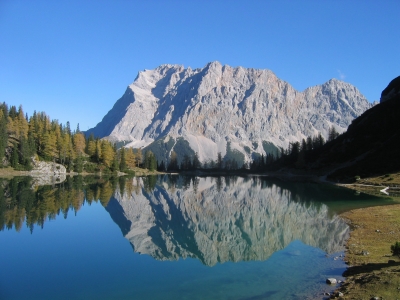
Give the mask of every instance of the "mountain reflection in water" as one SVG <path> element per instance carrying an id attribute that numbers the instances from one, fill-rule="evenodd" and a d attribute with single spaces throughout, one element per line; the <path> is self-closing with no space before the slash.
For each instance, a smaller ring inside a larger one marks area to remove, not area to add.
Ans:
<path id="1" fill-rule="evenodd" d="M 284 248 L 296 239 L 308 245 L 320 248 L 328 254 L 344 250 L 344 244 L 350 230 L 345 222 L 336 215 L 330 214 L 327 206 L 319 202 L 312 202 L 301 199 L 299 195 L 259 177 L 207 177 L 203 178 L 193 177 L 164 176 L 159 178 L 151 177 L 134 179 L 132 188 L 117 191 L 105 207 L 115 222 L 119 225 L 123 234 L 131 243 L 135 252 L 149 255 L 159 260 L 175 260 L 188 257 L 197 258 L 204 264 L 209 266 L 229 261 L 265 260 L 275 252 Z"/>
<path id="2" fill-rule="evenodd" d="M 205 265 L 212 266 L 218 263 L 257 260 L 265 260 L 275 252 L 284 248 L 295 240 L 300 240 L 305 244 L 319 248 L 329 254 L 343 250 L 345 241 L 349 233 L 349 229 L 345 222 L 334 213 L 332 206 L 341 209 L 345 206 L 353 208 L 362 206 L 381 205 L 391 201 L 361 194 L 357 196 L 349 190 L 312 184 L 274 181 L 265 177 L 239 177 L 235 176 L 205 177 L 163 175 L 131 178 L 116 177 L 106 178 L 76 176 L 67 178 L 64 182 L 48 186 L 36 186 L 29 177 L 16 177 L 11 180 L 0 179 L 0 230 L 15 228 L 18 232 L 24 224 L 33 232 L 36 226 L 43 228 L 46 221 L 78 213 L 83 205 L 99 201 L 120 228 L 124 237 L 129 240 L 135 252 L 149 255 L 158 260 L 175 260 L 188 257 L 199 259 Z"/>

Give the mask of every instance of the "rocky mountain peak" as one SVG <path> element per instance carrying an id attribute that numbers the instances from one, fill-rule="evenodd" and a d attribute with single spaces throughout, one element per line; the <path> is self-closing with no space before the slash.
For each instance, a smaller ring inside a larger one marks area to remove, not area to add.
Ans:
<path id="1" fill-rule="evenodd" d="M 272 71 L 223 65 L 216 61 L 207 64 L 204 68 L 192 69 L 177 65 L 162 65 L 153 70 L 145 70 L 139 73 L 136 79 L 128 88 L 125 93 L 97 126 L 87 132 L 116 141 L 128 141 L 131 147 L 151 147 L 153 152 L 161 153 L 161 149 L 156 149 L 155 143 L 163 149 L 164 158 L 168 156 L 173 147 L 185 148 L 186 153 L 191 155 L 197 152 L 201 161 L 214 160 L 219 152 L 224 156 L 234 154 L 238 160 L 249 161 L 255 156 L 277 151 L 278 147 L 288 147 L 289 143 L 320 133 L 327 139 L 330 126 L 334 126 L 339 133 L 345 131 L 353 119 L 372 106 L 353 85 L 334 79 L 330 80 L 324 84 L 309 88 L 302 92 L 297 91 L 288 83 L 278 78 Z M 164 147 L 165 143 L 169 143 L 169 147 Z"/>

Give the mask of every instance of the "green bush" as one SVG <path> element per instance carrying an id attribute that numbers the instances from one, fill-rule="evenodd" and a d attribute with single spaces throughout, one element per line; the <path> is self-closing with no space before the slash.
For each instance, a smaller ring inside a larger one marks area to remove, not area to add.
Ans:
<path id="1" fill-rule="evenodd" d="M 355 180 L 357 181 L 361 179 L 361 177 L 357 175 L 356 177 L 355 175 Z"/>
<path id="2" fill-rule="evenodd" d="M 391 251 L 393 255 L 393 256 L 397 256 L 400 257 L 400 242 L 397 242 L 393 245 L 391 245 Z"/>

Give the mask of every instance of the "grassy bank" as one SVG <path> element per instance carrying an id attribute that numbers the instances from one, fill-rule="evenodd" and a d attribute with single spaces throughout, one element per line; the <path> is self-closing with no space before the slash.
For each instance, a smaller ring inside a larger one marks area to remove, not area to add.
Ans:
<path id="1" fill-rule="evenodd" d="M 373 297 L 380 297 L 377 299 L 400 299 L 400 258 L 391 255 L 390 246 L 400 239 L 400 204 L 395 205 L 365 208 L 351 211 L 342 214 L 342 217 L 349 221 L 352 230 L 348 241 L 345 259 L 349 266 L 348 270 L 345 273 L 346 280 L 339 290 L 345 295 L 340 299 L 370 299 Z"/>

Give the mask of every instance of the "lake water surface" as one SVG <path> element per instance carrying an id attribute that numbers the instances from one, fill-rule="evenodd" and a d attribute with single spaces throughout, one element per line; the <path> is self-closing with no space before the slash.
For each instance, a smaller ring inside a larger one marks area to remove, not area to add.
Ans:
<path id="1" fill-rule="evenodd" d="M 30 178 L 14 178 L 10 183 L 3 180 L 0 189 L 0 299 L 247 299 L 323 299 L 322 292 L 334 289 L 324 284 L 327 277 L 342 279 L 341 275 L 346 267 L 341 257 L 350 228 L 336 214 L 350 208 L 390 203 L 390 201 L 331 186 L 313 184 L 280 182 L 261 177 L 190 177 L 165 175 L 157 177 L 102 179 L 75 177 L 57 185 L 31 188 Z"/>

